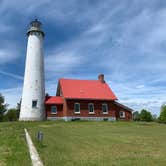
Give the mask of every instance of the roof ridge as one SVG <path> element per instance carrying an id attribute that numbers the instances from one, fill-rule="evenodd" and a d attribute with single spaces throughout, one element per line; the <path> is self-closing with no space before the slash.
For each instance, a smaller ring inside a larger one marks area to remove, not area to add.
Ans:
<path id="1" fill-rule="evenodd" d="M 66 80 L 79 81 L 94 81 L 101 82 L 98 80 L 90 80 L 84 79 L 86 80 L 82 79 L 75 79 L 65 78 L 61 78 L 58 80 Z"/>

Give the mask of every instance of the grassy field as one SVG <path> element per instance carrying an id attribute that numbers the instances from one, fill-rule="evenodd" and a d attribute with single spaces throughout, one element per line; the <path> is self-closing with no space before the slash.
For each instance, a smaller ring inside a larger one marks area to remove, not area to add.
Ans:
<path id="1" fill-rule="evenodd" d="M 18 122 L 12 123 L 0 123 L 0 165 L 12 165 L 23 166 L 30 165 L 29 156 L 25 142 L 24 137 L 22 137 L 24 127 L 27 128 L 36 146 L 42 160 L 46 166 L 129 166 L 166 166 L 166 125 L 154 123 L 145 123 L 123 122 L 68 122 L 66 123 L 61 121 L 55 122 L 47 121 L 45 122 L 34 122 L 22 123 Z M 43 145 L 38 144 L 36 138 L 36 134 L 40 129 L 44 134 L 44 138 Z"/>
<path id="2" fill-rule="evenodd" d="M 25 140 L 24 136 L 24 132 L 22 123 L 15 122 L 13 123 L 0 123 L 0 166 L 30 166 L 31 160 L 30 162 L 29 154 Z"/>

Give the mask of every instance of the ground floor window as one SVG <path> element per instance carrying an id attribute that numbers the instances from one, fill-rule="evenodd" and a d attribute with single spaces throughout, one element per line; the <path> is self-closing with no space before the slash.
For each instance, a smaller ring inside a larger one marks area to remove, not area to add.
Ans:
<path id="1" fill-rule="evenodd" d="M 88 106 L 89 114 L 93 114 L 94 112 L 94 104 L 93 103 L 89 103 Z"/>
<path id="2" fill-rule="evenodd" d="M 80 113 L 80 103 L 75 103 L 74 106 L 74 112 L 77 113 L 75 114 Z"/>
<path id="3" fill-rule="evenodd" d="M 55 106 L 51 106 L 51 114 L 57 114 L 57 106 L 53 105 Z"/>
<path id="4" fill-rule="evenodd" d="M 125 118 L 125 112 L 124 111 L 120 111 L 119 114 L 120 118 Z"/>
<path id="5" fill-rule="evenodd" d="M 106 104 L 102 104 L 102 110 L 103 114 L 108 114 L 108 105 Z"/>

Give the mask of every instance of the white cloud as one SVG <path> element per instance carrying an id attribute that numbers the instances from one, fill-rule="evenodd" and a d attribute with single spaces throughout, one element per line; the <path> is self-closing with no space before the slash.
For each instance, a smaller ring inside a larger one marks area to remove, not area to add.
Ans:
<path id="1" fill-rule="evenodd" d="M 146 87 L 143 85 L 137 85 L 136 88 L 139 89 Z"/>
<path id="2" fill-rule="evenodd" d="M 82 63 L 83 59 L 78 55 L 77 56 L 74 52 L 70 52 L 70 50 L 68 51 L 64 51 L 56 53 L 56 52 L 51 55 L 46 57 L 45 62 L 45 66 L 46 70 L 48 73 L 49 75 L 49 72 L 55 72 L 53 73 L 59 72 L 63 73 L 71 71 L 74 67 L 78 66 Z"/>
<path id="3" fill-rule="evenodd" d="M 13 87 L 15 88 L 4 89 L 0 89 L 0 93 L 5 97 L 5 103 L 9 104 L 9 108 L 14 108 L 16 107 L 18 102 L 20 101 L 22 92 L 22 88 L 20 87 Z"/>
<path id="4" fill-rule="evenodd" d="M 0 49 L 0 64 L 5 63 L 9 61 L 11 61 L 17 57 L 13 56 L 12 52 L 10 50 L 6 50 Z"/>
<path id="5" fill-rule="evenodd" d="M 0 50 L 0 64 L 4 64 L 6 63 L 15 61 L 20 55 L 19 52 L 19 48 L 16 44 L 11 41 L 9 43 L 9 41 L 5 43 L 5 46 L 2 45 L 4 44 L 1 45 Z"/>
<path id="6" fill-rule="evenodd" d="M 135 110 L 139 111 L 144 108 L 147 109 L 153 113 L 151 114 L 155 114 L 159 115 L 161 105 L 166 102 L 165 95 L 166 90 L 163 86 L 163 88 L 154 86 L 140 85 L 135 85 L 131 82 L 122 83 L 110 81 L 108 81 L 108 83 L 117 96 L 120 102 L 121 102 L 134 109 Z"/>
<path id="7" fill-rule="evenodd" d="M 23 76 L 22 76 L 12 73 L 0 70 L 0 74 L 1 74 L 14 78 L 19 80 L 23 80 Z"/>

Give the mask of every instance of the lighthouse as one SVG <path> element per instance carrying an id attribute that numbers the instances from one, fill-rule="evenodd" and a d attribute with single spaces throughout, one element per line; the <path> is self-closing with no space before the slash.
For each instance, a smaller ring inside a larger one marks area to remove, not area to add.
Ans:
<path id="1" fill-rule="evenodd" d="M 44 69 L 43 48 L 43 43 L 44 33 L 41 28 L 42 26 L 41 22 L 36 19 L 30 23 L 30 26 L 27 32 L 28 39 L 27 48 L 26 58 L 25 69 L 24 80 L 22 98 L 20 114 L 19 120 L 22 121 L 34 121 L 43 120 L 44 118 L 44 108 L 45 94 L 44 73 Z"/>

